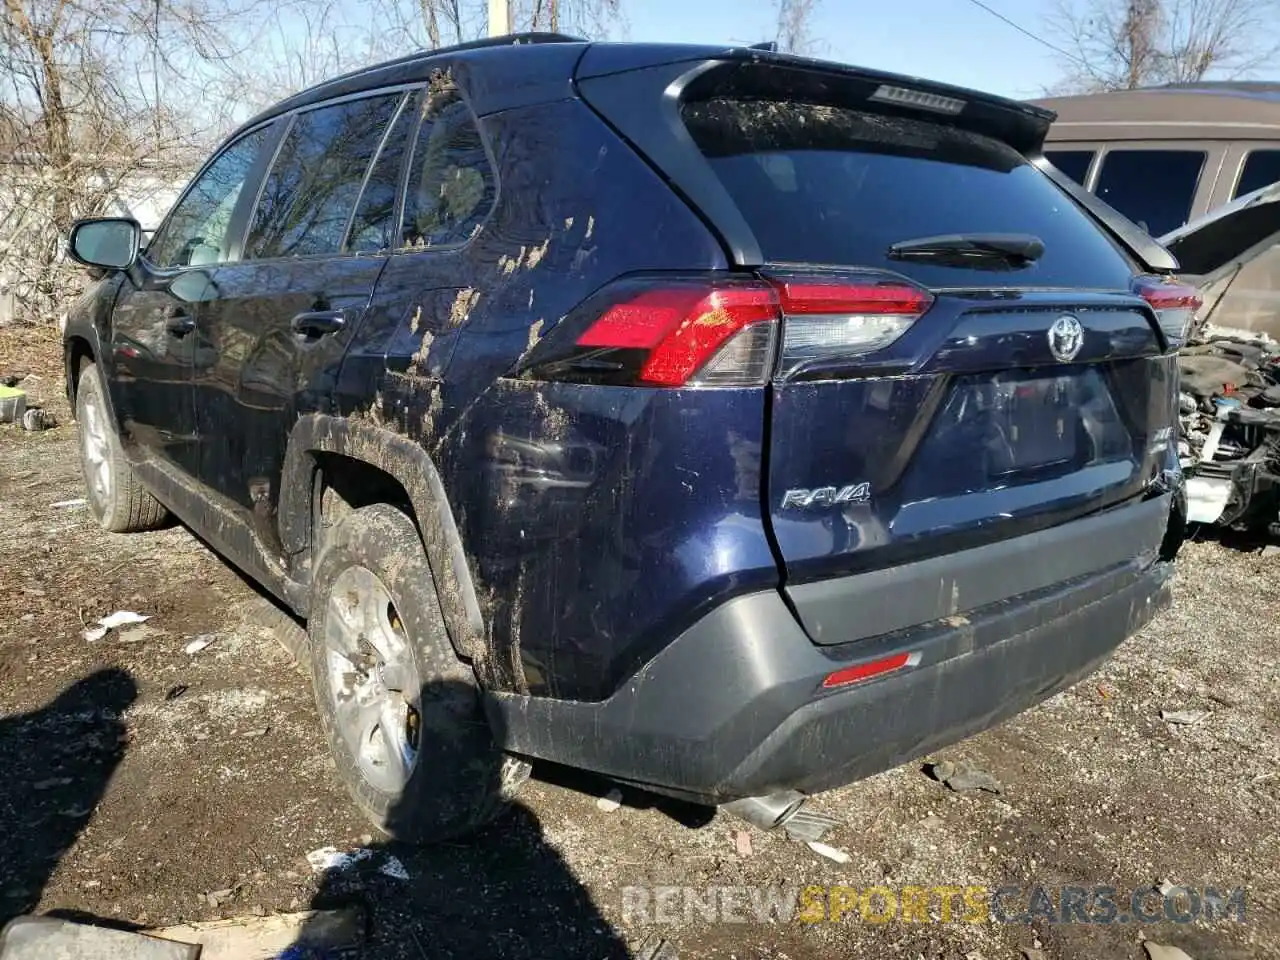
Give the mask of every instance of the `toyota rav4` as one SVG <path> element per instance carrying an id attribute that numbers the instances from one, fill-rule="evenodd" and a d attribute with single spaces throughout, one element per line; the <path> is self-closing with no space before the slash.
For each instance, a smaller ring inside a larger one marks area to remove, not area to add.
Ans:
<path id="1" fill-rule="evenodd" d="M 146 530 L 175 515 L 306 622 L 305 659 L 340 775 L 363 810 L 387 833 L 421 841 L 461 834 L 493 817 L 540 758 L 777 824 L 806 796 L 881 771 L 986 728 L 1073 684 L 1169 603 L 1170 560 L 1182 535 L 1175 354 L 1198 302 L 1162 246 L 1046 163 L 1041 148 L 1052 113 L 970 90 L 757 49 L 593 42 L 530 34 L 415 55 L 332 80 L 285 100 L 243 126 L 210 158 L 144 248 L 136 222 L 106 219 L 77 224 L 70 249 L 99 279 L 69 315 L 64 346 L 92 513 L 109 532 Z"/>

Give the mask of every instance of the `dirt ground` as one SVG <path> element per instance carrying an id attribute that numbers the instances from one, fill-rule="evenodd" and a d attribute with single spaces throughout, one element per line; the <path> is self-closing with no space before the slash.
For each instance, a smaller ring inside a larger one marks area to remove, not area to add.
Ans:
<path id="1" fill-rule="evenodd" d="M 259 623 L 267 602 L 182 526 L 139 536 L 104 535 L 81 507 L 54 505 L 82 496 L 75 428 L 62 401 L 55 334 L 0 330 L 0 371 L 36 372 L 26 386 L 56 414 L 60 426 L 38 435 L 0 426 L 0 879 L 0 922 L 22 912 L 52 912 L 146 926 L 356 902 L 369 912 L 368 957 L 627 957 L 664 936 L 681 958 L 924 958 L 928 960 L 1043 958 L 1140 958 L 1143 938 L 1180 947 L 1195 960 L 1280 956 L 1280 557 L 1207 538 L 1190 544 L 1180 560 L 1175 609 L 1125 645 L 1097 675 L 1013 721 L 924 760 L 970 760 L 1004 785 L 1001 794 L 949 792 L 912 764 L 814 799 L 813 807 L 842 821 L 825 840 L 850 858 L 841 865 L 782 835 L 751 830 L 729 817 L 624 790 L 622 808 L 606 813 L 595 802 L 611 784 L 565 771 L 538 767 L 513 814 L 472 842 L 419 851 L 395 849 L 411 879 L 384 876 L 385 850 L 351 871 L 314 875 L 304 855 L 318 847 L 376 844 L 335 780 L 318 729 L 308 683 Z M 806 885 L 1044 887 L 1109 885 L 1126 894 L 1162 883 L 1247 891 L 1245 920 L 1109 924 L 865 922 L 856 911 L 838 923 L 708 921 L 666 922 L 623 910 L 626 887 L 769 888 Z M 84 625 L 121 608 L 148 615 L 147 623 L 86 643 Z M 1165 723 L 1160 710 L 1209 711 L 1198 724 Z M 214 641 L 196 654 L 183 648 L 201 635 Z"/>

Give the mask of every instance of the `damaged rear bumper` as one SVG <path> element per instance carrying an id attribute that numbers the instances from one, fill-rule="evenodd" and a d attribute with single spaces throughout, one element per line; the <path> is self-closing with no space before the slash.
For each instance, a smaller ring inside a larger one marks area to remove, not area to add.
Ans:
<path id="1" fill-rule="evenodd" d="M 580 767 L 678 796 L 713 803 L 789 790 L 813 793 L 845 784 L 913 759 L 1000 722 L 1072 684 L 1093 670 L 1116 646 L 1169 606 L 1172 566 L 1155 559 L 1171 506 L 1167 497 L 1124 508 L 1150 517 L 1141 555 L 1098 572 L 884 636 L 821 646 L 813 644 L 776 590 L 735 598 L 699 620 L 604 702 L 585 703 L 501 693 L 487 694 L 487 706 L 498 741 L 511 752 Z M 823 679 L 840 668 L 909 653 L 909 667 L 848 687 L 825 690 Z M 862 596 L 856 576 L 848 578 L 851 596 Z M 1037 563 L 1034 548 L 1024 562 Z"/>

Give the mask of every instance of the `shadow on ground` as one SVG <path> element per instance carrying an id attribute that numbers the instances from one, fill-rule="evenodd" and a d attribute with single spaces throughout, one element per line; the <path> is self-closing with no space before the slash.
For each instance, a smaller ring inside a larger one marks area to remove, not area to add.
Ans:
<path id="1" fill-rule="evenodd" d="M 1216 543 L 1226 548 L 1243 553 L 1257 553 L 1280 542 L 1263 527 L 1252 527 L 1248 529 L 1240 530 L 1206 524 L 1193 523 L 1188 526 L 1187 540 Z"/>
<path id="2" fill-rule="evenodd" d="M 41 709 L 0 719 L 0 831 L 3 840 L 0 861 L 0 928 L 14 917 L 33 911 L 56 865 L 89 822 L 125 750 L 125 726 L 121 715 L 136 700 L 137 687 L 128 672 L 107 668 L 78 681 Z"/>
<path id="3" fill-rule="evenodd" d="M 371 854 L 350 865 L 328 869 L 311 904 L 315 910 L 359 906 L 366 920 L 368 934 L 361 958 L 432 958 L 499 959 L 510 960 L 583 957 L 595 960 L 621 960 L 630 956 L 624 941 L 611 928 L 559 852 L 547 842 L 536 814 L 517 802 L 493 824 L 466 839 L 419 848 L 390 841 L 372 844 Z M 414 776 L 431 775 L 432 763 L 462 762 L 445 748 L 434 752 L 423 742 Z M 304 929 L 286 957 L 291 960 L 333 956 L 307 949 L 310 931 Z M 393 807 L 388 819 L 392 823 L 411 815 L 405 806 Z M 408 880 L 385 875 L 399 863 L 408 872 Z M 433 692 L 445 700 L 447 695 L 424 687 L 420 703 L 430 702 Z M 489 789 L 498 788 L 496 769 Z"/>

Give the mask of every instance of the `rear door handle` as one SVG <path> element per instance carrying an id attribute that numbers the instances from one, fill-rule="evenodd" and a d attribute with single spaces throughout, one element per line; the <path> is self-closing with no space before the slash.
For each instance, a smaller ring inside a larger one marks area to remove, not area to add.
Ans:
<path id="1" fill-rule="evenodd" d="M 312 311 L 298 314 L 291 320 L 291 327 L 295 333 L 316 337 L 338 332 L 345 326 L 345 313 L 341 311 Z"/>
<path id="2" fill-rule="evenodd" d="M 184 337 L 192 332 L 196 326 L 194 318 L 185 310 L 181 308 L 172 308 L 166 312 L 166 329 L 176 337 Z"/>

